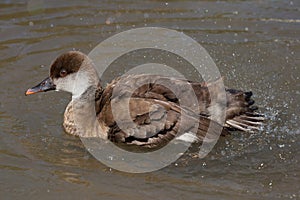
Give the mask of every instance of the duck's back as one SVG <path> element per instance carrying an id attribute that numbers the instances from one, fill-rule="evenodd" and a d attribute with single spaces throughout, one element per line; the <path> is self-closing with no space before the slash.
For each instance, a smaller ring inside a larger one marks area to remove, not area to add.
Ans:
<path id="1" fill-rule="evenodd" d="M 157 147 L 164 145 L 175 137 L 187 132 L 197 132 L 197 141 L 202 141 L 206 134 L 209 127 L 215 127 L 209 130 L 214 134 L 227 133 L 227 128 L 247 131 L 251 131 L 257 128 L 263 118 L 254 112 L 256 108 L 251 105 L 255 102 L 250 98 L 253 93 L 227 89 L 223 96 L 227 101 L 212 101 L 210 93 L 218 94 L 222 92 L 218 84 L 212 84 L 209 89 L 206 83 L 189 82 L 185 80 L 150 75 L 134 75 L 123 77 L 116 79 L 105 88 L 101 94 L 99 101 L 98 119 L 104 122 L 109 128 L 108 137 L 112 142 L 134 144 L 150 148 Z M 214 105 L 224 103 L 226 123 L 221 125 L 217 122 L 211 120 L 211 112 L 220 112 L 215 110 L 219 106 Z M 192 99 L 196 96 L 197 105 Z M 184 101 L 184 106 L 181 105 Z"/>

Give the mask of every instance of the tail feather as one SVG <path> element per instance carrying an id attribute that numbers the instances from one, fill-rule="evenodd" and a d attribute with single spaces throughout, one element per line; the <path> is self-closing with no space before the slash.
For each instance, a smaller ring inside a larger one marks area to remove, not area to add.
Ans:
<path id="1" fill-rule="evenodd" d="M 231 127 L 247 132 L 253 132 L 253 130 L 259 130 L 260 128 L 263 124 L 261 121 L 254 121 L 244 120 L 240 118 L 238 119 L 227 120 L 226 123 L 228 125 Z"/>
<path id="2" fill-rule="evenodd" d="M 227 107 L 227 116 L 225 126 L 230 129 L 243 131 L 248 132 L 252 132 L 255 130 L 259 130 L 261 126 L 262 126 L 265 119 L 263 115 L 259 113 L 255 112 L 258 108 L 257 106 L 252 105 L 256 102 L 251 98 L 253 94 L 251 91 L 247 92 L 243 92 L 238 90 L 230 89 L 227 92 L 228 102 Z"/>
<path id="3" fill-rule="evenodd" d="M 254 129 L 257 130 L 259 130 L 259 128 L 255 126 L 251 126 L 241 123 L 238 122 L 233 120 L 227 120 L 226 122 L 229 126 L 237 129 L 238 130 L 239 130 L 247 132 L 251 132 L 252 133 Z"/>

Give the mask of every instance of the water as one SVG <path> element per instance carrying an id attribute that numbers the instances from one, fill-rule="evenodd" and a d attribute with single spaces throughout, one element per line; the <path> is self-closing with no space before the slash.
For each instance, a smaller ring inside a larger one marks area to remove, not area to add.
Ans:
<path id="1" fill-rule="evenodd" d="M 84 199 L 230 199 L 300 199 L 300 176 L 299 161 L 300 157 L 299 100 L 300 72 L 299 68 L 300 32 L 299 10 L 300 6 L 298 1 L 195 1 L 87 1 L 44 1 L 40 0 L 22 1 L 2 0 L 0 4 L 0 61 L 0 99 L 1 187 L 0 192 L 2 199 L 50 199 L 62 197 L 69 199 L 79 198 Z M 65 134 L 61 126 L 63 111 L 70 98 L 69 94 L 53 92 L 25 97 L 23 92 L 47 76 L 51 60 L 64 51 L 75 49 L 88 53 L 100 42 L 116 33 L 133 28 L 149 26 L 158 26 L 182 31 L 203 45 L 215 61 L 228 87 L 252 90 L 255 94 L 255 99 L 261 111 L 267 114 L 268 120 L 264 130 L 251 135 L 237 132 L 220 140 L 206 159 L 194 159 L 190 156 L 185 156 L 168 167 L 156 172 L 144 174 L 129 174 L 113 170 L 101 164 L 88 153 L 79 139 Z"/>

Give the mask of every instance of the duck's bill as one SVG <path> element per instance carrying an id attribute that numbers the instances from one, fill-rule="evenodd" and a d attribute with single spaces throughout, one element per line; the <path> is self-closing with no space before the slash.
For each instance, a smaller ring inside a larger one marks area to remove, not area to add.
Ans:
<path id="1" fill-rule="evenodd" d="M 25 93 L 25 95 L 29 95 L 34 94 L 40 92 L 45 92 L 51 90 L 55 90 L 56 88 L 51 79 L 50 78 L 50 77 L 47 78 L 42 81 L 42 82 L 37 85 L 33 87 L 28 89 Z"/>

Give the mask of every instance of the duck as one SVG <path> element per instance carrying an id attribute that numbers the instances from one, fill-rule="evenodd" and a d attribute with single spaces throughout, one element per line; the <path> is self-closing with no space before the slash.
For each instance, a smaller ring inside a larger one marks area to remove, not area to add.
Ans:
<path id="1" fill-rule="evenodd" d="M 241 90 L 225 88 L 224 95 L 220 98 L 225 98 L 224 111 L 224 120 L 218 120 L 220 113 L 218 108 L 221 101 L 212 101 L 211 95 L 222 93 L 217 81 L 207 83 L 184 80 L 179 78 L 145 74 L 119 76 L 103 87 L 93 61 L 85 54 L 79 51 L 69 51 L 58 56 L 51 64 L 49 76 L 37 85 L 26 90 L 25 95 L 29 95 L 56 90 L 72 93 L 72 98 L 65 110 L 64 115 L 63 127 L 66 133 L 84 138 L 97 137 L 119 144 L 142 147 L 148 149 L 160 148 L 174 139 L 188 140 L 190 142 L 203 142 L 210 127 L 212 132 L 221 135 L 226 135 L 233 131 L 248 132 L 252 133 L 260 129 L 264 120 L 264 116 L 258 112 L 258 108 L 252 98 L 253 93 L 249 91 L 245 92 Z M 189 105 L 189 100 L 193 99 L 187 92 L 187 87 L 191 87 L 197 101 L 197 105 Z M 167 88 L 163 83 L 172 84 L 172 89 Z M 182 106 L 182 97 L 186 103 Z M 196 133 L 191 136 L 190 132 Z"/>

